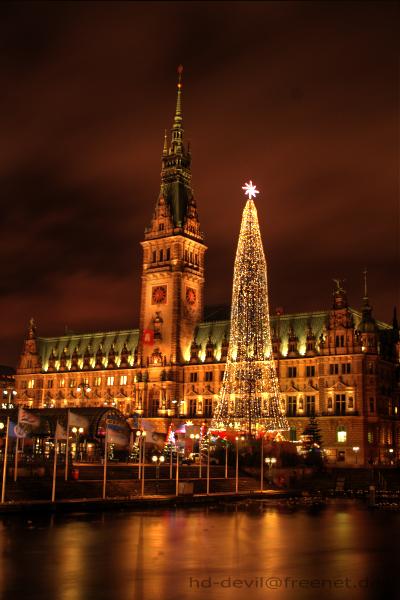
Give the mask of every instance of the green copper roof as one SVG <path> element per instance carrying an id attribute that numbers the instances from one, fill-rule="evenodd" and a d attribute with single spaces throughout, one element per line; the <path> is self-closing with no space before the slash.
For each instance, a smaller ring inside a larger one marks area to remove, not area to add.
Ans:
<path id="1" fill-rule="evenodd" d="M 58 337 L 38 338 L 39 353 L 42 361 L 43 368 L 46 370 L 49 357 L 53 349 L 58 359 L 65 348 L 70 357 L 76 347 L 77 348 L 81 359 L 90 345 L 90 352 L 95 355 L 101 344 L 105 358 L 106 357 L 113 343 L 117 355 L 119 355 L 125 343 L 130 352 L 133 353 L 138 343 L 139 333 L 138 329 L 131 330 L 102 332 L 83 334 L 77 334 L 73 333 Z"/>

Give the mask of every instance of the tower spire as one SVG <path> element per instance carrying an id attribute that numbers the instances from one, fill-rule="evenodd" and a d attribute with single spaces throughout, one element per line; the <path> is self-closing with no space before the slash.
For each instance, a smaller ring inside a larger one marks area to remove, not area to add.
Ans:
<path id="1" fill-rule="evenodd" d="M 182 109 L 182 78 L 183 66 L 179 65 L 177 70 L 178 74 L 176 107 L 173 125 L 172 129 L 171 146 L 170 152 L 174 153 L 183 153 L 183 148 Z"/>

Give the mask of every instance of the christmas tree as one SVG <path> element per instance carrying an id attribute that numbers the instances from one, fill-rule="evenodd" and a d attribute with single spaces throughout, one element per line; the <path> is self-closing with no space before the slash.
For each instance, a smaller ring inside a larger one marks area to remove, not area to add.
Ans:
<path id="1" fill-rule="evenodd" d="M 322 448 L 322 438 L 321 431 L 317 419 L 313 415 L 309 417 L 309 421 L 302 435 L 304 439 L 303 444 L 303 448 L 308 450 L 312 447 Z"/>
<path id="2" fill-rule="evenodd" d="M 267 276 L 266 263 L 258 221 L 257 211 L 252 197 L 259 193 L 251 182 L 243 187 L 248 198 L 243 214 L 235 261 L 231 313 L 231 325 L 229 345 L 226 366 L 217 406 L 211 428 L 217 430 L 232 430 L 253 435 L 261 431 L 280 431 L 289 429 L 288 423 L 280 408 L 280 391 L 272 351 L 269 316 Z"/>

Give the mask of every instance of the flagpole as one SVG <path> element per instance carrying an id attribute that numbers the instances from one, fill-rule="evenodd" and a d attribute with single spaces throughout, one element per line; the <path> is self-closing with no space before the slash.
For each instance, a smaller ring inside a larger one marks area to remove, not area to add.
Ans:
<path id="1" fill-rule="evenodd" d="M 18 474 L 18 456 L 19 442 L 19 438 L 17 435 L 16 440 L 15 451 L 14 470 L 14 482 L 18 481 L 17 480 Z"/>
<path id="2" fill-rule="evenodd" d="M 261 475 L 260 488 L 261 492 L 263 492 L 264 484 L 264 459 L 263 455 L 264 445 L 264 439 L 262 435 L 261 438 L 261 463 L 260 467 Z"/>
<path id="3" fill-rule="evenodd" d="M 66 438 L 66 442 L 65 469 L 65 481 L 69 480 L 68 479 L 69 456 L 69 427 L 70 415 L 70 411 L 68 408 L 67 419 L 67 427 Z"/>
<path id="4" fill-rule="evenodd" d="M 57 420 L 56 428 L 56 432 L 54 440 L 54 454 L 53 471 L 52 492 L 51 502 L 54 503 L 55 501 L 56 481 L 57 459 L 57 453 L 58 445 L 57 432 L 58 422 Z"/>
<path id="5" fill-rule="evenodd" d="M 7 458 L 8 451 L 9 429 L 10 418 L 11 417 L 7 416 L 6 429 L 6 439 L 4 452 L 3 465 L 2 489 L 1 499 L 1 503 L 4 503 L 5 496 L 6 480 Z"/>
<path id="6" fill-rule="evenodd" d="M 144 496 L 145 474 L 145 445 L 146 431 L 142 431 L 142 460 L 141 481 L 141 494 L 142 498 Z"/>
<path id="7" fill-rule="evenodd" d="M 176 496 L 178 496 L 179 490 L 179 455 L 178 448 L 176 448 L 177 452 L 176 453 Z"/>
<path id="8" fill-rule="evenodd" d="M 106 487 L 107 467 L 108 443 L 108 423 L 106 420 L 105 446 L 104 453 L 103 479 L 103 491 L 102 498 L 105 499 L 106 497 Z"/>
<path id="9" fill-rule="evenodd" d="M 209 495 L 210 489 L 210 439 L 208 436 L 208 445 L 207 464 L 207 495 Z"/>

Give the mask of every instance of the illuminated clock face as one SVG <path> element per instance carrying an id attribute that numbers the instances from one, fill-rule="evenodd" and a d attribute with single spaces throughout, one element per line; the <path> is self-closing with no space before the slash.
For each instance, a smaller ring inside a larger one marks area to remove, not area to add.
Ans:
<path id="1" fill-rule="evenodd" d="M 194 305 L 196 301 L 196 291 L 192 288 L 187 288 L 186 291 L 186 300 L 189 305 Z"/>
<path id="2" fill-rule="evenodd" d="M 152 288 L 152 303 L 155 304 L 162 304 L 166 303 L 167 295 L 167 287 L 165 286 L 156 286 Z"/>

